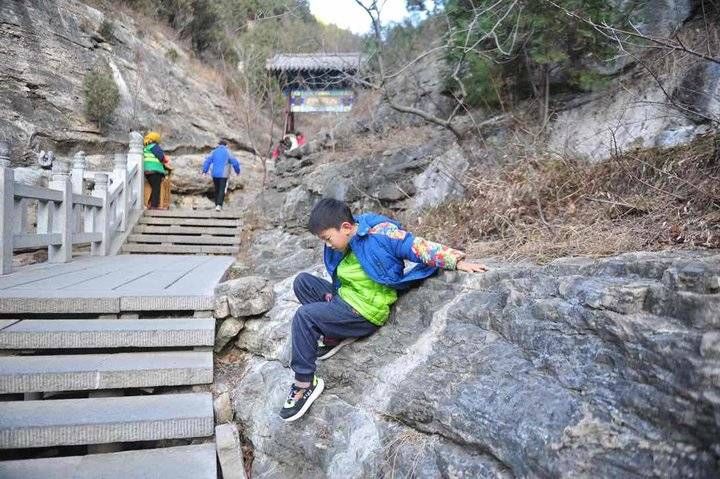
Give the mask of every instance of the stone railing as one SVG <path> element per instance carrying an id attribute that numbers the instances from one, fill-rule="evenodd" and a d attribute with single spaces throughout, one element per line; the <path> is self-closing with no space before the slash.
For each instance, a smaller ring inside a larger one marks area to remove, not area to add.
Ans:
<path id="1" fill-rule="evenodd" d="M 143 196 L 144 180 L 142 158 L 142 138 L 140 134 L 131 132 L 128 154 L 115 154 L 112 172 L 96 172 L 90 173 L 85 170 L 85 155 L 82 151 L 74 155 L 72 170 L 67 162 L 55 159 L 52 169 L 52 178 L 47 188 L 22 184 L 14 181 L 14 170 L 10 168 L 9 147 L 7 143 L 0 143 L 0 274 L 11 273 L 13 253 L 21 249 L 48 247 L 48 262 L 67 262 L 71 260 L 74 246 L 90 244 L 90 254 L 103 256 L 115 253 L 126 234 L 132 227 L 143 209 Z M 88 179 L 95 181 L 92 191 L 85 191 L 84 183 Z M 35 213 L 35 221 L 30 221 L 31 213 Z"/>

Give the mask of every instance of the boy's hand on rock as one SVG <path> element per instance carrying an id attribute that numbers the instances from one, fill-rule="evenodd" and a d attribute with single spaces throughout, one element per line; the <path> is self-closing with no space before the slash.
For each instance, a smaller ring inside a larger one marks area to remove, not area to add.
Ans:
<path id="1" fill-rule="evenodd" d="M 469 272 L 473 273 L 478 272 L 486 272 L 490 269 L 483 264 L 470 262 L 468 261 L 462 260 L 457 263 L 456 268 L 459 271 Z"/>

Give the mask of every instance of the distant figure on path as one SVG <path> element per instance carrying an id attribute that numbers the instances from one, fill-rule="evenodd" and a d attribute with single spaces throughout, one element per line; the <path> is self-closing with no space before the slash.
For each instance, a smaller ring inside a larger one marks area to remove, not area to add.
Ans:
<path id="1" fill-rule="evenodd" d="M 298 145 L 298 147 L 301 147 L 306 144 L 306 139 L 303 133 L 296 131 L 296 133 L 295 133 Z"/>
<path id="2" fill-rule="evenodd" d="M 167 173 L 169 165 L 169 159 L 165 154 L 159 144 L 161 140 L 160 134 L 151 130 L 144 136 L 143 164 L 145 175 L 151 187 L 151 191 L 149 205 L 150 210 L 159 208 L 162 181 Z"/>
<path id="3" fill-rule="evenodd" d="M 211 175 L 213 179 L 215 194 L 215 211 L 221 211 L 224 201 L 228 178 L 230 175 L 230 165 L 238 176 L 240 173 L 240 164 L 232 155 L 227 147 L 227 142 L 221 138 L 218 145 L 210 154 L 206 159 L 203 165 L 203 174 L 207 174 L 212 164 L 212 170 Z"/>
<path id="4" fill-rule="evenodd" d="M 290 148 L 290 141 L 286 138 L 281 139 L 278 144 L 274 149 L 272 153 L 272 160 L 276 160 Z"/>

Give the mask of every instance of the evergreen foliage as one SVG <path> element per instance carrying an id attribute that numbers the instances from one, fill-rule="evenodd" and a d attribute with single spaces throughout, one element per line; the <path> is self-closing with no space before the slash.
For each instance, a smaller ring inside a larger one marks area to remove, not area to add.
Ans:
<path id="1" fill-rule="evenodd" d="M 453 64 L 461 59 L 465 64 L 461 78 L 467 90 L 466 102 L 471 105 L 495 106 L 505 101 L 525 97 L 542 90 L 546 81 L 552 83 L 553 87 L 586 90 L 595 88 L 603 83 L 603 77 L 592 68 L 607 62 L 613 54 L 615 44 L 591 26 L 562 12 L 545 2 L 533 0 L 519 0 L 512 9 L 508 9 L 510 2 L 497 2 L 490 0 L 447 0 L 445 8 L 449 26 L 448 37 L 452 47 L 447 59 Z M 625 8 L 620 8 L 617 3 L 600 0 L 555 0 L 559 6 L 597 23 L 620 25 L 624 22 L 634 2 L 626 2 Z M 449 79 L 448 83 L 450 90 L 459 91 L 457 83 Z M 468 52 L 465 45 L 476 45 Z"/>
<path id="2" fill-rule="evenodd" d="M 92 70 L 86 74 L 84 81 L 85 111 L 88 118 L 96 123 L 101 127 L 107 124 L 118 105 L 120 99 L 119 90 L 109 66 L 106 62 L 100 61 Z"/>

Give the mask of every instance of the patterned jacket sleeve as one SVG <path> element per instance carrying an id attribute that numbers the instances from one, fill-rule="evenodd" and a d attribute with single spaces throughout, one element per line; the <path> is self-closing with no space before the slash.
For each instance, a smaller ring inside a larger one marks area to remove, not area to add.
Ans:
<path id="1" fill-rule="evenodd" d="M 456 269 L 458 262 L 465 258 L 465 254 L 461 251 L 450 248 L 444 245 L 421 238 L 399 228 L 395 224 L 389 223 L 381 223 L 370 229 L 369 234 L 382 234 L 388 238 L 395 256 L 412 262 L 425 264 L 429 266 L 452 270 Z"/>

